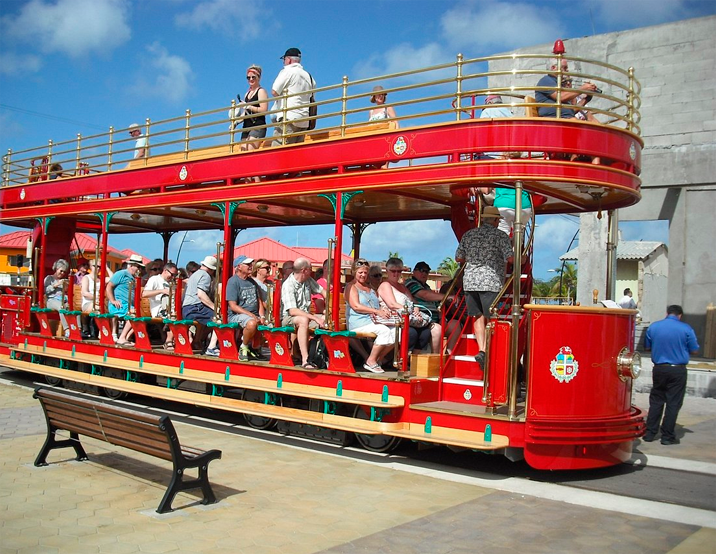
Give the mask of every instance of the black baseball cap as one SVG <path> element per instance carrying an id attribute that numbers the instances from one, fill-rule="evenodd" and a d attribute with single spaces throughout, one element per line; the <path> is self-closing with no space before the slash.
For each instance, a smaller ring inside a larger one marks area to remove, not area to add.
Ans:
<path id="1" fill-rule="evenodd" d="M 431 269 L 429 265 L 425 262 L 424 261 L 420 261 L 415 265 L 414 270 L 421 271 L 428 271 L 428 273 Z"/>
<path id="2" fill-rule="evenodd" d="M 280 59 L 284 59 L 286 57 L 300 57 L 302 56 L 301 51 L 297 48 L 288 48 L 285 53 Z"/>

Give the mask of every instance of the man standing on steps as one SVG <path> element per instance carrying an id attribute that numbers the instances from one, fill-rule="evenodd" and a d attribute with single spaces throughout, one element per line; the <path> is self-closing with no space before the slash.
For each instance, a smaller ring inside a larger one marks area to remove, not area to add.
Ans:
<path id="1" fill-rule="evenodd" d="M 463 279 L 468 315 L 474 317 L 473 330 L 478 346 L 479 353 L 474 357 L 483 369 L 485 360 L 486 328 L 490 318 L 489 309 L 504 284 L 507 263 L 513 260 L 512 245 L 507 235 L 497 229 L 501 217 L 499 209 L 487 205 L 483 210 L 480 226 L 469 230 L 463 236 L 456 251 L 455 260 L 461 263 L 466 262 Z"/>
<path id="2" fill-rule="evenodd" d="M 645 348 L 652 351 L 653 371 L 652 375 L 653 383 L 649 398 L 649 410 L 647 418 L 647 429 L 643 441 L 654 442 L 661 423 L 661 445 L 672 445 L 680 443 L 675 434 L 675 423 L 685 395 L 687 380 L 687 366 L 690 354 L 697 354 L 699 347 L 694 331 L 689 325 L 681 321 L 683 311 L 680 305 L 670 305 L 667 309 L 667 317 L 650 325 L 646 332 L 645 341 Z"/>

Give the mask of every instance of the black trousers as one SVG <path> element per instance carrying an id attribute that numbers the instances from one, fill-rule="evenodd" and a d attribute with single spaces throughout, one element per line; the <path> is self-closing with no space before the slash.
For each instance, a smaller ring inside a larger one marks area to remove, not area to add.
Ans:
<path id="1" fill-rule="evenodd" d="M 675 426 L 678 414 L 684 400 L 687 380 L 687 371 L 686 366 L 665 366 L 655 365 L 652 372 L 653 386 L 649 398 L 649 410 L 647 418 L 647 435 L 656 436 L 660 423 L 662 439 L 670 440 L 675 438 Z"/>

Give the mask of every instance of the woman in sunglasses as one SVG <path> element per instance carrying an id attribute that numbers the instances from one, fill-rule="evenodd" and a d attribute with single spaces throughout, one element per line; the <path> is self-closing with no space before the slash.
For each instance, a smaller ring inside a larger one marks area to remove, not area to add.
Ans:
<path id="1" fill-rule="evenodd" d="M 257 65 L 251 65 L 247 70 L 246 78 L 248 82 L 249 86 L 248 90 L 243 99 L 244 109 L 243 131 L 241 136 L 241 140 L 246 142 L 241 146 L 242 150 L 252 150 L 258 148 L 266 134 L 266 119 L 264 114 L 268 109 L 268 95 L 266 90 L 260 86 L 260 82 L 262 71 L 261 67 Z"/>
<path id="2" fill-rule="evenodd" d="M 365 370 L 375 373 L 383 373 L 380 363 L 383 358 L 393 347 L 395 340 L 395 334 L 394 330 L 385 325 L 373 322 L 372 316 L 378 316 L 384 318 L 390 318 L 390 310 L 380 305 L 379 299 L 375 291 L 368 283 L 369 263 L 363 259 L 357 259 L 352 267 L 355 278 L 350 287 L 346 292 L 346 318 L 349 331 L 375 333 L 376 337 L 369 354 L 363 366 Z"/>

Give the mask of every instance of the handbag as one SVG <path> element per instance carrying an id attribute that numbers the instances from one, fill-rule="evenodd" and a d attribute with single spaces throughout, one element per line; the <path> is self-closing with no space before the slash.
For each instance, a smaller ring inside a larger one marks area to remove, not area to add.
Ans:
<path id="1" fill-rule="evenodd" d="M 417 307 L 421 310 L 417 313 L 412 309 L 409 316 L 409 323 L 411 327 L 420 328 L 426 327 L 432 324 L 432 316 L 430 310 L 424 306 L 418 305 L 416 303 L 415 307 Z"/>
<path id="2" fill-rule="evenodd" d="M 307 130 L 314 130 L 316 127 L 318 108 L 315 102 L 315 98 L 313 93 L 310 98 L 309 115 L 308 125 Z M 310 81 L 312 86 L 315 86 L 315 82 L 309 72 Z"/>
<path id="3" fill-rule="evenodd" d="M 390 310 L 391 314 L 388 318 L 379 316 L 375 314 L 371 314 L 371 320 L 376 324 L 380 324 L 385 325 L 389 327 L 395 327 L 399 325 L 403 317 L 395 310 Z"/>

